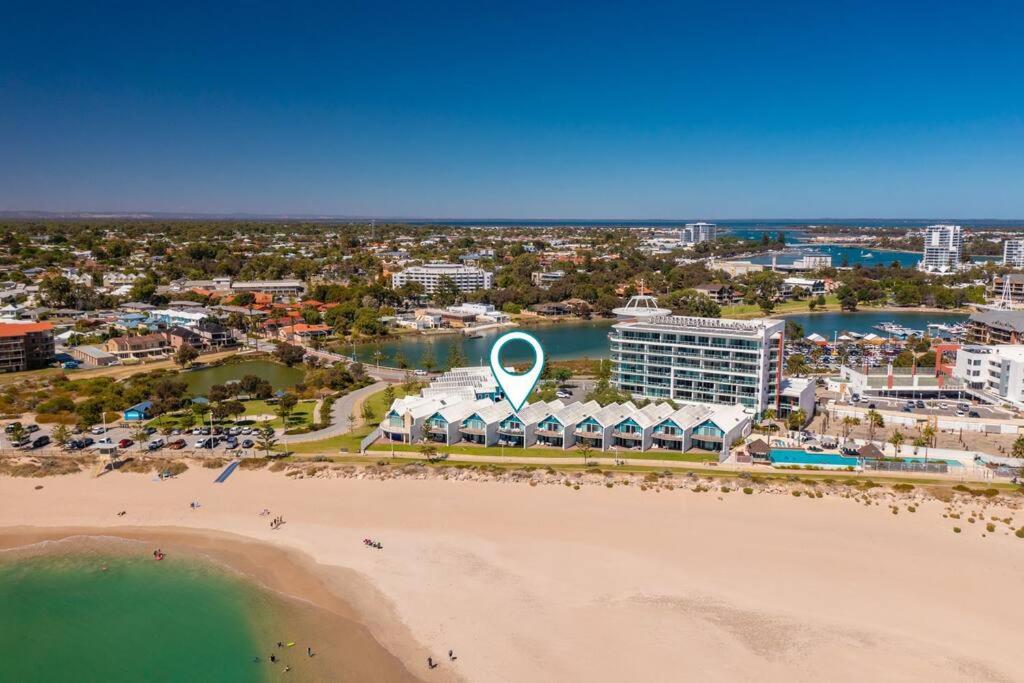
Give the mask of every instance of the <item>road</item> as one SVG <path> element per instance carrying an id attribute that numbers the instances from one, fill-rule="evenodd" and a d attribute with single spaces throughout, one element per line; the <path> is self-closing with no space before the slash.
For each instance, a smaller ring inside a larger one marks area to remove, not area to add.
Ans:
<path id="1" fill-rule="evenodd" d="M 331 416 L 331 424 L 323 429 L 304 434 L 282 436 L 279 441 L 283 444 L 290 444 L 317 441 L 348 433 L 351 429 L 348 418 L 350 414 L 356 416 L 356 424 L 360 423 L 360 416 L 356 409 L 357 405 L 373 394 L 386 388 L 387 382 L 379 381 L 345 395 L 335 401 L 332 407 Z"/>

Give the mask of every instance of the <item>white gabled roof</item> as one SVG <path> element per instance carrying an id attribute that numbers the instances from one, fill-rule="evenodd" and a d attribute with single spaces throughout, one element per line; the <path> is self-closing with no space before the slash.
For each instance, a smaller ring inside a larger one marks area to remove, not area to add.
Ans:
<path id="1" fill-rule="evenodd" d="M 667 403 L 652 403 L 643 407 L 624 416 L 621 421 L 631 418 L 636 424 L 642 428 L 652 427 L 668 416 L 673 412 L 672 406 Z"/>
<path id="2" fill-rule="evenodd" d="M 454 423 L 458 423 L 475 412 L 493 404 L 489 399 L 473 399 L 475 400 L 461 401 L 446 406 L 435 412 L 441 415 L 449 424 Z"/>
<path id="3" fill-rule="evenodd" d="M 711 407 L 707 405 L 688 404 L 683 406 L 679 409 L 658 421 L 660 422 L 670 419 L 681 429 L 687 429 L 696 425 L 704 421 L 713 411 Z"/>
<path id="4" fill-rule="evenodd" d="M 537 423 L 552 413 L 564 407 L 566 405 L 560 400 L 549 402 L 540 401 L 526 406 L 521 409 L 517 415 L 520 421 L 525 425 Z"/>
<path id="5" fill-rule="evenodd" d="M 499 423 L 511 414 L 512 410 L 507 401 L 502 400 L 484 407 L 475 411 L 486 424 Z"/>
<path id="6" fill-rule="evenodd" d="M 605 427 L 613 426 L 617 424 L 625 417 L 636 413 L 636 407 L 630 400 L 622 404 L 612 403 L 591 416 L 602 426 Z"/>
<path id="7" fill-rule="evenodd" d="M 415 419 L 431 415 L 447 404 L 441 398 L 428 398 L 417 396 L 405 396 L 405 397 L 394 400 L 388 412 L 394 411 L 403 416 L 408 415 Z"/>
<path id="8" fill-rule="evenodd" d="M 553 411 L 552 415 L 565 427 L 570 427 L 587 418 L 587 416 L 598 412 L 601 408 L 597 402 L 593 400 L 585 403 L 575 402 L 569 404 L 563 408 Z"/>
<path id="9" fill-rule="evenodd" d="M 707 418 L 714 422 L 720 428 L 727 433 L 738 425 L 750 419 L 743 406 L 738 404 L 729 406 L 722 406 L 714 409 L 711 415 Z"/>

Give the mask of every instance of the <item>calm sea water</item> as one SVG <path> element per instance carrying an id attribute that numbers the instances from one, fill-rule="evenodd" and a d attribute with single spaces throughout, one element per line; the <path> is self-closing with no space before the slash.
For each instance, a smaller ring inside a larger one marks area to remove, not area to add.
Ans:
<path id="1" fill-rule="evenodd" d="M 496 337 L 507 330 L 490 330 L 481 339 L 467 339 L 461 335 L 451 334 L 431 337 L 412 335 L 375 345 L 356 346 L 356 355 L 366 363 L 373 363 L 373 352 L 379 348 L 383 365 L 393 365 L 398 354 L 402 354 L 411 367 L 421 367 L 424 357 L 433 356 L 436 367 L 444 367 L 452 346 L 460 346 L 467 362 L 472 365 L 487 365 L 490 349 Z M 816 333 L 831 339 L 834 331 L 873 332 L 883 334 L 873 327 L 882 322 L 891 321 L 911 328 L 924 330 L 928 323 L 953 323 L 963 321 L 966 316 L 962 314 L 927 313 L 915 311 L 903 312 L 834 312 L 785 316 L 800 323 L 807 334 Z M 609 357 L 608 333 L 614 320 L 575 322 L 520 328 L 538 338 L 549 358 L 556 360 Z M 532 361 L 532 355 L 528 347 L 510 344 L 502 360 L 508 362 Z M 351 353 L 350 347 L 345 347 L 345 353 Z"/>
<path id="2" fill-rule="evenodd" d="M 304 372 L 296 368 L 290 368 L 274 362 L 262 360 L 253 360 L 236 363 L 231 363 L 184 373 L 182 377 L 186 382 L 192 395 L 205 395 L 213 385 L 241 379 L 245 375 L 255 375 L 267 380 L 275 390 L 289 388 L 302 381 L 304 377 Z"/>
<path id="3" fill-rule="evenodd" d="M 106 683 L 149 681 L 194 681 L 243 682 L 265 680 L 267 669 L 251 660 L 259 653 L 252 630 L 255 590 L 213 568 L 200 563 L 168 558 L 162 562 L 88 553 L 0 561 L 0 679 L 8 681 L 102 681 Z"/>

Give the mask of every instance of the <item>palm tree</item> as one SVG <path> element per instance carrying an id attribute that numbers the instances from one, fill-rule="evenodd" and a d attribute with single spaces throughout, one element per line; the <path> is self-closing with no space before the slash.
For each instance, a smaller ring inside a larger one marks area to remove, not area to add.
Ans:
<path id="1" fill-rule="evenodd" d="M 851 431 L 853 427 L 860 424 L 860 419 L 852 416 L 845 416 L 842 421 L 843 429 L 843 434 L 844 440 L 848 439 Z"/>
<path id="2" fill-rule="evenodd" d="M 883 416 L 873 409 L 868 411 L 867 416 L 868 423 L 869 441 L 873 441 L 877 429 L 884 428 L 885 424 Z"/>
<path id="3" fill-rule="evenodd" d="M 899 451 L 900 445 L 904 442 L 905 438 L 903 434 L 898 429 L 894 431 L 890 438 L 890 442 L 894 447 L 894 457 L 899 457 Z"/>
<path id="4" fill-rule="evenodd" d="M 1018 458 L 1024 458 L 1024 436 L 1020 436 L 1015 440 L 1013 444 L 1011 453 L 1013 457 Z"/>
<path id="5" fill-rule="evenodd" d="M 762 422 L 767 422 L 768 424 L 767 431 L 771 432 L 774 425 L 774 421 L 776 417 L 776 412 L 773 408 L 769 408 L 764 410 L 762 414 Z"/>
<path id="6" fill-rule="evenodd" d="M 918 449 L 923 447 L 927 448 L 927 440 L 922 437 L 917 437 L 912 441 L 915 451 L 914 450 L 916 456 Z"/>

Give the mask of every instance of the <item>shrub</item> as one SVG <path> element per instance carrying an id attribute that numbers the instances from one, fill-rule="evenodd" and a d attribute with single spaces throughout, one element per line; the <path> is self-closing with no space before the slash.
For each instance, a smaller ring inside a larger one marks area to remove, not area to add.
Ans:
<path id="1" fill-rule="evenodd" d="M 753 494 L 753 489 L 749 487 L 744 487 L 743 489 L 743 493 L 749 495 Z"/>
<path id="2" fill-rule="evenodd" d="M 1022 527 L 1016 531 L 1015 534 L 1018 538 L 1020 538 L 1024 539 L 1024 527 Z"/>
<path id="3" fill-rule="evenodd" d="M 731 492 L 731 489 L 727 486 L 722 486 L 719 490 L 723 493 L 727 493 Z"/>
<path id="4" fill-rule="evenodd" d="M 605 484 L 607 488 L 611 488 L 613 487 L 613 483 L 612 482 L 608 482 Z"/>
<path id="5" fill-rule="evenodd" d="M 801 491 L 799 491 L 795 490 L 791 492 L 794 497 L 800 497 L 801 495 Z"/>
<path id="6" fill-rule="evenodd" d="M 990 523 L 986 524 L 986 530 L 990 533 L 995 532 L 996 528 L 994 524 Z"/>
<path id="7" fill-rule="evenodd" d="M 953 532 L 956 533 L 961 533 L 961 531 L 962 531 L 960 527 L 953 527 Z"/>
<path id="8" fill-rule="evenodd" d="M 912 484 L 904 483 L 898 483 L 892 486 L 894 490 L 900 492 L 907 492 L 911 491 L 915 488 Z"/>

